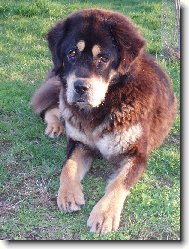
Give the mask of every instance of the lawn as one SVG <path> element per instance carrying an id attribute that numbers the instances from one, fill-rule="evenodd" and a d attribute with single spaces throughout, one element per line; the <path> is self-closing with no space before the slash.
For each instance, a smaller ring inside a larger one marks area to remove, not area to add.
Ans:
<path id="1" fill-rule="evenodd" d="M 180 120 L 179 115 L 180 73 L 180 66 L 179 61 L 164 59 L 160 56 L 161 50 L 161 38 L 160 34 L 161 16 L 161 0 L 148 0 L 144 1 L 136 0 L 75 0 L 71 1 L 65 0 L 48 1 L 44 0 L 31 1 L 2 0 L 0 5 L 1 41 L 0 93 L 1 105 L 0 109 L 1 121 L 0 125 L 1 183 L 1 228 L 0 239 L 13 240 L 153 240 L 180 240 Z M 119 231 L 101 237 L 88 232 L 86 224 L 90 212 L 97 201 L 102 197 L 106 183 L 106 176 L 112 171 L 110 166 L 105 160 L 96 160 L 91 170 L 82 183 L 86 200 L 86 205 L 80 212 L 66 215 L 60 213 L 55 202 L 59 185 L 59 177 L 65 156 L 66 141 L 64 136 L 59 139 L 54 140 L 44 135 L 44 126 L 39 117 L 33 113 L 30 104 L 30 99 L 36 88 L 41 84 L 52 65 L 51 57 L 47 45 L 45 35 L 54 22 L 77 10 L 90 7 L 97 7 L 116 10 L 128 16 L 137 24 L 147 41 L 147 50 L 152 53 L 172 77 L 174 90 L 178 100 L 178 114 L 171 132 L 161 147 L 153 152 L 148 163 L 148 167 L 140 181 L 135 186 L 126 202 L 122 213 Z"/>

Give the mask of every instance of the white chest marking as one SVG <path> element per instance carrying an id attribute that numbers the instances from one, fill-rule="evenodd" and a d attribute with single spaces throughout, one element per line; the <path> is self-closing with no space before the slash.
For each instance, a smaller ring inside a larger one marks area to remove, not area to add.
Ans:
<path id="1" fill-rule="evenodd" d="M 142 135 L 142 128 L 140 124 L 135 124 L 137 125 L 134 125 L 128 129 L 123 131 L 117 131 L 113 133 L 107 134 L 106 134 L 96 142 L 96 145 L 99 150 L 104 157 L 108 159 L 112 156 L 115 155 L 117 155 L 123 152 L 132 144 Z"/>
<path id="2" fill-rule="evenodd" d="M 119 155 L 120 154 L 127 150 L 129 146 L 133 144 L 142 134 L 142 128 L 140 124 L 137 124 L 124 131 L 116 132 L 108 134 L 103 135 L 102 137 L 98 138 L 92 134 L 86 134 L 73 127 L 73 126 L 68 123 L 66 123 L 66 131 L 73 140 L 79 141 L 88 146 L 95 149 L 98 149 L 103 156 L 107 159 L 109 159 L 113 156 Z"/>

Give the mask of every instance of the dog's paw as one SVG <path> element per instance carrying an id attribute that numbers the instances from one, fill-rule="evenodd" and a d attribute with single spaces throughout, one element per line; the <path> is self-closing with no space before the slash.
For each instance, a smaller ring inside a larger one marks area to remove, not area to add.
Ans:
<path id="1" fill-rule="evenodd" d="M 52 138 L 56 138 L 60 136 L 62 133 L 63 135 L 64 130 L 63 125 L 61 122 L 54 122 L 52 123 L 48 123 L 45 131 L 45 135 L 47 135 Z"/>
<path id="2" fill-rule="evenodd" d="M 72 184 L 63 184 L 60 188 L 58 192 L 57 203 L 60 210 L 65 213 L 71 213 L 69 212 L 79 211 L 81 208 L 85 203 L 84 197 L 83 193 L 81 189 L 81 184 L 79 183 L 75 183 L 75 182 Z"/>
<path id="3" fill-rule="evenodd" d="M 101 235 L 104 235 L 109 232 L 115 231 L 118 229 L 120 221 L 120 209 L 113 203 L 111 203 L 111 201 L 104 197 L 94 206 L 94 207 L 92 211 L 87 222 L 87 225 L 90 232 L 92 232 L 97 233 Z"/>

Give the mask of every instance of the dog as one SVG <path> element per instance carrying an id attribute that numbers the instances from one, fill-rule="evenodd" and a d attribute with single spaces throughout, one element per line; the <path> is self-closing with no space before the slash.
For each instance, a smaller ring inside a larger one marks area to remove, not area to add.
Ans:
<path id="1" fill-rule="evenodd" d="M 100 155 L 113 165 L 115 173 L 110 178 L 103 196 L 91 211 L 87 224 L 89 230 L 102 235 L 118 229 L 120 221 L 120 217 L 124 202 L 131 189 L 143 174 L 148 159 L 153 149 L 159 146 L 167 135 L 174 121 L 176 114 L 176 99 L 172 89 L 170 78 L 166 73 L 145 50 L 145 41 L 136 27 L 128 18 L 117 12 L 99 9 L 85 9 L 72 14 L 57 23 L 49 30 L 47 37 L 49 48 L 52 54 L 53 67 L 46 80 L 33 95 L 31 103 L 35 112 L 39 114 L 47 125 L 45 133 L 51 137 L 59 136 L 65 130 L 67 141 L 67 159 L 60 176 L 60 187 L 58 192 L 57 203 L 60 210 L 64 213 L 78 211 L 85 203 L 81 182 L 90 167 L 94 157 Z"/>

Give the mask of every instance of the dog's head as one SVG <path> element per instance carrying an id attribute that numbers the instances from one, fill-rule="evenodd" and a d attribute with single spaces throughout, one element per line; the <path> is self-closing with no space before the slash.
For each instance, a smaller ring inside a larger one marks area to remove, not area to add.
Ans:
<path id="1" fill-rule="evenodd" d="M 54 64 L 54 71 L 62 77 L 64 83 L 67 101 L 70 105 L 75 104 L 83 108 L 91 108 L 98 107 L 104 100 L 110 85 L 115 84 L 119 81 L 120 76 L 126 75 L 131 65 L 139 54 L 145 43 L 138 31 L 128 19 L 122 15 L 115 12 L 94 9 L 77 12 L 69 16 L 64 20 L 56 24 L 48 33 L 48 39 L 49 47 L 51 51 Z"/>

